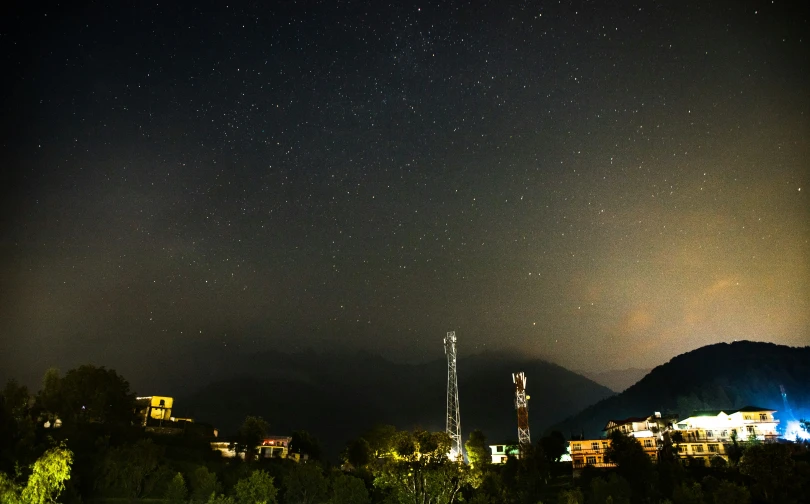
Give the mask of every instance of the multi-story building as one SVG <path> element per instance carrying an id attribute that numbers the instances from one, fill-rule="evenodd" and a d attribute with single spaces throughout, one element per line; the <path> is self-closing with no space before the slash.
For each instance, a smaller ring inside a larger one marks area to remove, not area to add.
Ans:
<path id="1" fill-rule="evenodd" d="M 678 422 L 678 415 L 674 414 L 666 414 L 662 415 L 659 411 L 647 417 L 632 417 L 621 420 L 610 420 L 603 429 L 609 438 L 616 431 L 635 438 L 641 444 L 648 456 L 656 462 L 659 456 L 659 451 L 664 440 L 664 433 L 672 429 L 675 422 Z"/>
<path id="2" fill-rule="evenodd" d="M 570 440 L 569 448 L 573 466 L 575 471 L 587 465 L 598 467 L 615 467 L 615 463 L 611 462 L 607 456 L 607 450 L 610 446 L 610 436 L 617 432 L 635 438 L 641 445 L 646 453 L 654 460 L 658 459 L 659 444 L 662 432 L 671 427 L 673 421 L 677 420 L 677 415 L 662 415 L 658 412 L 646 417 L 633 417 L 609 420 L 603 430 L 606 434 L 606 438 L 596 439 Z"/>
<path id="3" fill-rule="evenodd" d="M 679 458 L 695 463 L 710 463 L 715 456 L 729 461 L 729 446 L 735 442 L 747 442 L 753 440 L 768 442 L 776 440 L 778 420 L 773 417 L 775 410 L 753 406 L 748 406 L 728 413 L 721 411 L 698 411 L 688 418 L 679 421 L 677 415 L 663 415 L 656 413 L 648 417 L 632 417 L 620 420 L 609 420 L 604 429 L 608 437 L 616 432 L 635 438 L 652 460 L 657 461 L 665 444 L 671 443 Z M 610 439 L 593 439 L 589 440 L 571 440 L 569 444 L 574 470 L 590 465 L 597 467 L 614 467 L 605 453 L 610 444 Z"/>
<path id="4" fill-rule="evenodd" d="M 728 447 L 735 442 L 747 442 L 752 440 L 771 442 L 777 439 L 777 426 L 779 422 L 772 415 L 777 411 L 755 406 L 748 406 L 728 413 L 721 411 L 695 411 L 693 415 L 674 424 L 673 439 L 677 446 L 678 453 L 681 458 L 687 458 L 697 462 L 701 461 L 710 462 L 712 458 L 719 457 L 727 461 L 729 460 Z"/>
<path id="5" fill-rule="evenodd" d="M 733 410 L 729 413 L 722 411 L 695 411 L 693 415 L 674 424 L 676 431 L 680 431 L 685 438 L 689 437 L 728 442 L 734 438 L 740 441 L 755 439 L 761 441 L 772 441 L 778 437 L 777 428 L 779 421 L 774 418 L 775 410 L 753 406 L 747 406 L 738 410 Z"/>
<path id="6" fill-rule="evenodd" d="M 573 467 L 575 471 L 586 466 L 603 467 L 615 467 L 616 465 L 607 458 L 607 451 L 611 443 L 610 439 L 572 439 L 569 443 L 569 450 Z"/>
<path id="7" fill-rule="evenodd" d="M 152 420 L 161 421 L 172 421 L 172 416 L 173 398 L 166 396 L 147 396 L 136 398 L 136 403 L 140 409 L 140 413 L 142 425 L 145 426 Z"/>
<path id="8" fill-rule="evenodd" d="M 638 438 L 656 437 L 666 430 L 672 427 L 678 420 L 678 414 L 662 414 L 656 411 L 654 414 L 646 417 L 632 417 L 621 420 L 609 420 L 604 429 L 608 437 L 616 431 Z"/>
<path id="9" fill-rule="evenodd" d="M 187 425 L 195 421 L 191 418 L 186 418 L 173 416 L 172 411 L 174 402 L 173 397 L 165 396 L 146 396 L 136 398 L 136 404 L 140 418 L 141 425 L 149 432 L 160 434 L 177 434 L 182 433 Z"/>

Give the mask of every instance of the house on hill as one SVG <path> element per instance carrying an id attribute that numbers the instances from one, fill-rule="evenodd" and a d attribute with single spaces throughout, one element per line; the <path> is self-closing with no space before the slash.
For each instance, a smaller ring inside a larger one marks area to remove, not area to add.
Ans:
<path id="1" fill-rule="evenodd" d="M 573 439 L 568 443 L 575 474 L 582 468 L 589 465 L 596 467 L 615 467 L 607 455 L 611 435 L 617 432 L 636 439 L 653 461 L 658 461 L 661 451 L 667 446 L 673 447 L 678 457 L 691 463 L 707 464 L 717 457 L 729 462 L 729 446 L 736 442 L 774 442 L 778 439 L 777 428 L 779 421 L 774 418 L 775 410 L 753 406 L 747 406 L 730 412 L 720 411 L 696 411 L 689 417 L 679 420 L 677 415 L 663 415 L 657 412 L 652 416 L 609 420 L 604 429 L 607 437 L 599 439 Z"/>
<path id="2" fill-rule="evenodd" d="M 289 451 L 292 440 L 292 436 L 268 436 L 261 440 L 260 444 L 255 447 L 255 452 L 260 459 L 289 459 L 298 462 L 309 459 L 308 454 L 293 453 Z M 222 457 L 227 458 L 232 458 L 237 457 L 244 459 L 245 453 L 237 453 L 232 442 L 222 440 L 220 441 L 214 441 L 210 443 L 212 450 L 219 451 Z"/>
<path id="3" fill-rule="evenodd" d="M 611 462 L 607 456 L 607 451 L 611 444 L 610 439 L 602 438 L 604 439 L 572 439 L 569 443 L 569 451 L 575 476 L 579 470 L 586 466 L 590 466 L 600 468 L 616 467 L 615 463 Z"/>
<path id="4" fill-rule="evenodd" d="M 775 410 L 753 406 L 747 406 L 740 409 L 729 412 L 719 410 L 713 411 L 696 411 L 689 417 L 675 423 L 675 430 L 683 433 L 685 437 L 723 441 L 730 441 L 734 438 L 740 441 L 752 440 L 767 441 L 774 441 L 778 437 L 777 428 L 780 421 L 774 418 Z"/>
<path id="5" fill-rule="evenodd" d="M 518 444 L 513 441 L 509 442 L 505 442 L 488 445 L 491 452 L 491 464 L 505 464 L 509 457 L 520 458 L 520 450 Z"/>
<path id="6" fill-rule="evenodd" d="M 774 442 L 778 439 L 777 428 L 779 421 L 772 416 L 777 411 L 755 406 L 747 406 L 735 411 L 727 412 L 719 410 L 713 411 L 696 411 L 689 417 L 679 421 L 674 426 L 673 439 L 676 439 L 679 458 L 690 459 L 694 462 L 710 462 L 712 458 L 719 457 L 728 462 L 729 458 L 728 449 L 734 442 L 758 441 L 763 442 Z"/>

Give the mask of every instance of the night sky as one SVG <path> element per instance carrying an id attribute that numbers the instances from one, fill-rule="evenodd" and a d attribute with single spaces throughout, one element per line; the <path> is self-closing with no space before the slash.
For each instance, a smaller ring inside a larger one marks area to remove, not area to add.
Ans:
<path id="1" fill-rule="evenodd" d="M 444 332 L 456 329 L 460 356 L 490 349 L 520 351 L 579 371 L 650 367 L 705 344 L 744 338 L 798 346 L 810 344 L 810 64 L 808 18 L 795 1 L 703 1 L 333 2 L 73 2 L 3 7 L 0 41 L 3 89 L 0 281 L 0 376 L 36 382 L 49 365 L 65 370 L 84 362 L 116 368 L 136 385 L 161 361 L 194 366 L 184 356 L 239 352 L 361 349 L 406 362 L 443 358 Z"/>

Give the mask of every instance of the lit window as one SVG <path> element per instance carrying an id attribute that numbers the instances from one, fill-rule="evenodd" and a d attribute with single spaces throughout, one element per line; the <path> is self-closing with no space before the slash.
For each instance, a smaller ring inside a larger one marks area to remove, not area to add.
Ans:
<path id="1" fill-rule="evenodd" d="M 765 421 L 769 418 L 767 418 L 767 414 L 763 413 L 762 412 L 759 416 L 761 421 Z"/>
<path id="2" fill-rule="evenodd" d="M 586 463 L 591 465 L 596 464 L 596 457 L 594 456 L 588 456 L 586 459 Z"/>
<path id="3" fill-rule="evenodd" d="M 744 418 L 746 420 L 750 420 L 752 419 L 751 415 L 745 415 Z"/>
<path id="4" fill-rule="evenodd" d="M 597 442 L 592 442 L 591 447 L 592 450 L 598 450 L 599 448 L 599 443 Z"/>
<path id="5" fill-rule="evenodd" d="M 574 444 L 572 449 L 573 451 L 577 451 L 581 450 L 581 446 L 578 442 L 577 444 Z"/>
<path id="6" fill-rule="evenodd" d="M 644 442 L 644 446 L 647 447 L 651 447 L 653 446 L 652 439 L 645 439 Z"/>

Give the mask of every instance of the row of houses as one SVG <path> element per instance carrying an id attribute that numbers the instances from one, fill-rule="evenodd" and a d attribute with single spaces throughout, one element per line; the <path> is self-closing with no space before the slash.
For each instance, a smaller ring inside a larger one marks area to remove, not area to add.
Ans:
<path id="1" fill-rule="evenodd" d="M 608 450 L 611 444 L 610 437 L 616 432 L 635 438 L 652 460 L 657 461 L 665 443 L 669 443 L 679 458 L 698 464 L 710 464 L 712 459 L 717 457 L 729 462 L 729 447 L 736 442 L 746 442 L 756 440 L 762 442 L 774 442 L 778 439 L 777 428 L 780 421 L 774 418 L 775 410 L 753 406 L 749 406 L 732 411 L 697 411 L 687 418 L 679 419 L 678 415 L 663 415 L 657 412 L 647 417 L 635 417 L 608 421 L 604 429 L 605 437 L 597 439 L 572 439 L 569 443 L 569 453 L 575 471 L 586 466 L 603 467 L 614 467 L 615 463 L 608 458 Z"/>
<path id="2" fill-rule="evenodd" d="M 174 398 L 169 396 L 146 396 L 135 398 L 142 427 L 148 432 L 165 435 L 180 435 L 187 432 L 191 428 L 197 430 L 203 437 L 211 439 L 210 443 L 212 450 L 217 451 L 225 458 L 239 457 L 244 459 L 244 453 L 237 453 L 232 442 L 218 439 L 219 433 L 217 429 L 203 424 L 195 424 L 193 418 L 175 416 L 173 412 L 174 404 Z M 294 453 L 290 451 L 291 436 L 270 436 L 263 439 L 255 449 L 257 456 L 261 458 L 279 458 L 290 459 L 297 462 L 308 459 L 307 454 Z"/>

